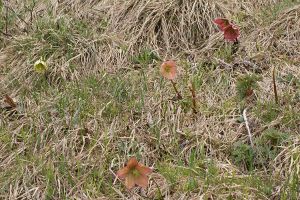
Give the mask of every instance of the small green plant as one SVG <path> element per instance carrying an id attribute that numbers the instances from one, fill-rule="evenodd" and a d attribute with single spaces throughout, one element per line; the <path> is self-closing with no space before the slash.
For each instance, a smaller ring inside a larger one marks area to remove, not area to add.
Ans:
<path id="1" fill-rule="evenodd" d="M 221 48 L 218 49 L 214 54 L 214 56 L 225 61 L 226 62 L 232 62 L 234 58 L 233 55 L 233 47 L 231 45 L 225 44 L 225 46 Z"/>
<path id="2" fill-rule="evenodd" d="M 264 123 L 269 123 L 276 119 L 278 116 L 280 112 L 278 105 L 273 102 L 267 102 L 263 103 L 259 102 L 257 105 L 257 107 L 255 109 L 255 113 L 257 117 L 261 119 Z"/>
<path id="3" fill-rule="evenodd" d="M 274 146 L 279 145 L 288 138 L 288 134 L 286 133 L 281 132 L 275 129 L 268 129 L 263 132 L 261 138 L 263 144 L 266 144 Z"/>
<path id="4" fill-rule="evenodd" d="M 243 142 L 236 142 L 233 147 L 231 154 L 231 156 L 235 164 L 240 165 L 244 165 L 246 169 L 252 171 L 254 168 L 254 156 L 255 156 L 253 148 L 250 145 L 242 143 Z"/>
<path id="5" fill-rule="evenodd" d="M 283 144 L 283 143 L 287 138 L 288 140 L 288 135 L 275 129 L 266 129 L 262 134 L 262 135 L 255 140 L 256 147 L 255 151 L 259 160 L 258 159 L 258 164 L 263 165 L 268 165 L 269 162 L 274 159 L 280 153 L 280 149 L 279 146 Z"/>
<path id="6" fill-rule="evenodd" d="M 134 64 L 142 64 L 144 65 L 153 63 L 153 61 L 159 61 L 160 59 L 156 53 L 147 49 L 142 50 L 138 55 L 132 57 L 132 60 Z"/>
<path id="7" fill-rule="evenodd" d="M 261 80 L 261 77 L 258 76 L 253 74 L 254 75 L 246 75 L 242 77 L 239 78 L 236 85 L 237 94 L 239 98 L 240 99 L 242 100 L 246 98 L 247 97 L 251 96 L 253 94 L 254 90 L 258 88 L 258 86 L 257 82 Z"/>

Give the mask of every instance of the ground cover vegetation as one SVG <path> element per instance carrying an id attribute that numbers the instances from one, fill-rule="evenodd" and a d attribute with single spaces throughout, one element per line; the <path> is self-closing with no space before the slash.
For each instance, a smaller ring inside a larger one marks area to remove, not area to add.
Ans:
<path id="1" fill-rule="evenodd" d="M 192 0 L 40 0 L 0 0 L 0 199 L 287 199 L 300 199 L 300 0 L 224 0 L 220 1 Z"/>

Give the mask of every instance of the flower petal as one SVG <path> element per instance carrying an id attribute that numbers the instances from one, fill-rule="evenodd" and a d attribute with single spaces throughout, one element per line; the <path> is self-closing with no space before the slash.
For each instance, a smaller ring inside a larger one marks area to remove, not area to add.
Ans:
<path id="1" fill-rule="evenodd" d="M 176 66 L 172 68 L 171 67 L 169 75 L 169 79 L 173 79 L 172 80 L 176 78 L 177 73 L 177 69 Z"/>
<path id="2" fill-rule="evenodd" d="M 126 177 L 130 170 L 127 166 L 117 171 L 117 176 L 121 179 L 127 178 Z"/>
<path id="3" fill-rule="evenodd" d="M 152 173 L 153 170 L 152 169 L 141 164 L 140 164 L 135 168 L 143 175 L 147 175 L 151 173 Z"/>
<path id="4" fill-rule="evenodd" d="M 125 180 L 125 184 L 126 188 L 130 190 L 131 189 L 135 186 L 135 180 L 136 182 L 134 175 L 130 174 L 129 173 Z"/>
<path id="5" fill-rule="evenodd" d="M 142 174 L 138 177 L 136 177 L 135 182 L 138 186 L 145 188 L 147 188 L 149 179 L 146 175 L 142 175 Z"/>
<path id="6" fill-rule="evenodd" d="M 127 167 L 130 169 L 135 168 L 138 164 L 138 162 L 136 158 L 135 157 L 131 157 L 127 163 Z"/>
<path id="7" fill-rule="evenodd" d="M 225 31 L 224 30 L 228 25 L 230 25 L 230 23 L 228 19 L 222 18 L 217 18 L 213 20 L 214 23 L 218 25 L 218 26 L 221 31 Z"/>
<path id="8" fill-rule="evenodd" d="M 170 60 L 171 61 L 167 61 L 163 62 L 160 68 L 160 71 L 162 75 L 163 76 L 168 79 L 172 80 L 176 78 L 177 73 L 177 69 L 176 64 L 174 61 Z"/>
<path id="9" fill-rule="evenodd" d="M 34 68 L 36 72 L 40 73 L 44 73 L 48 68 L 46 62 L 44 62 L 44 61 L 40 59 L 41 60 L 36 61 L 34 64 Z"/>
<path id="10" fill-rule="evenodd" d="M 233 41 L 233 42 L 237 40 L 239 38 L 240 34 L 239 29 L 231 24 L 232 25 L 227 26 L 224 30 L 224 37 L 226 40 Z"/>

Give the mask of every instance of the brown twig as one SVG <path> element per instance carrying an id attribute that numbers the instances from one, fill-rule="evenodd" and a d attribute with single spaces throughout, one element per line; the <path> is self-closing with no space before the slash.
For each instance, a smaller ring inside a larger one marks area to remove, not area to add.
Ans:
<path id="1" fill-rule="evenodd" d="M 189 86 L 189 90 L 191 91 L 192 97 L 193 109 L 192 107 L 194 114 L 197 114 L 197 110 L 196 99 L 195 87 L 193 83 L 192 82 Z"/>
<path id="2" fill-rule="evenodd" d="M 33 12 L 36 5 L 36 1 L 35 0 L 31 1 L 34 3 L 29 7 L 26 6 L 26 8 L 30 13 L 30 22 L 32 26 L 33 18 Z"/>
<path id="3" fill-rule="evenodd" d="M 8 33 L 8 9 L 6 6 L 6 10 L 5 8 L 6 12 L 6 13 L 5 16 L 6 14 L 5 19 L 5 35 L 9 34 Z"/>
<path id="4" fill-rule="evenodd" d="M 273 69 L 272 80 L 273 78 L 273 87 L 274 91 L 275 99 L 276 104 L 279 104 L 278 94 L 277 90 L 276 79 L 276 75 L 275 66 Z"/>
<path id="5" fill-rule="evenodd" d="M 4 32 L 0 30 L 0 33 L 3 34 L 3 35 L 8 37 L 12 37 L 12 35 Z"/>
<path id="6" fill-rule="evenodd" d="M 175 91 L 177 95 L 177 96 L 178 99 L 182 99 L 182 97 L 178 90 L 177 89 L 176 84 L 172 79 L 171 82 Z"/>
<path id="7" fill-rule="evenodd" d="M 7 5 L 6 4 L 6 9 L 8 9 L 12 11 L 18 18 L 19 20 L 23 22 L 28 26 L 29 26 L 28 22 L 25 21 L 15 10 Z"/>

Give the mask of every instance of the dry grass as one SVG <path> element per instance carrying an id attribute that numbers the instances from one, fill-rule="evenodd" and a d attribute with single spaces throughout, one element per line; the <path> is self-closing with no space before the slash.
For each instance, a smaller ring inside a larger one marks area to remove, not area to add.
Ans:
<path id="1" fill-rule="evenodd" d="M 272 20 L 270 25 L 262 27 L 253 33 L 252 38 L 248 41 L 252 41 L 252 45 L 248 45 L 252 49 L 247 49 L 248 52 L 262 51 L 272 53 L 273 57 L 281 56 L 281 59 L 288 58 L 295 61 L 299 60 L 300 44 L 299 46 L 300 36 L 300 22 L 299 18 L 300 10 L 300 5 L 296 5 L 281 12 L 276 16 L 276 20 Z"/>
<path id="2" fill-rule="evenodd" d="M 33 5 L 28 1 L 9 1 L 8 35 L 0 35 L 0 98 L 7 94 L 14 98 L 18 104 L 17 111 L 6 109 L 4 101 L 0 102 L 0 199 L 299 199 L 300 154 L 299 143 L 300 126 L 299 7 L 295 1 L 220 1 L 128 0 L 51 1 L 45 0 Z M 115 173 L 132 154 L 136 156 L 146 165 L 155 167 L 147 190 L 127 191 L 121 182 L 115 179 Z M 240 47 L 235 55 L 231 55 L 231 44 L 225 43 L 211 20 L 219 16 L 225 16 L 235 21 L 241 28 Z M 180 102 L 171 100 L 174 95 L 171 84 L 160 77 L 158 67 L 160 60 L 174 58 L 180 66 L 177 84 L 184 97 Z M 246 76 L 254 74 L 261 77 L 251 98 L 244 100 L 238 99 L 237 82 Z M 36 74 L 32 66 L 43 55 L 50 67 L 45 75 Z M 199 114 L 193 114 L 191 96 L 187 86 L 191 79 L 195 84 Z M 244 107 L 248 108 L 247 116 L 254 142 L 254 149 L 250 145 L 246 128 L 241 116 Z M 280 104 L 275 105 L 272 84 L 272 67 L 277 69 L 277 82 Z M 6 17 L 1 14 L 0 19 L 0 30 L 5 32 Z"/>
<path id="3" fill-rule="evenodd" d="M 212 20 L 217 17 L 223 15 L 220 6 L 214 2 L 185 0 L 181 1 L 168 0 L 164 1 L 151 1 L 147 0 L 139 1 L 131 0 L 133 1 L 121 1 L 113 6 L 111 9 L 110 24 L 108 28 L 108 33 L 115 33 L 129 41 L 132 46 L 140 48 L 151 47 L 169 53 L 173 50 L 190 51 L 193 49 L 198 49 L 202 47 L 204 41 L 215 31 L 215 27 L 211 23 Z"/>

